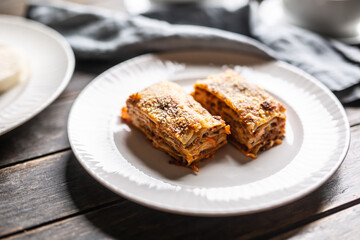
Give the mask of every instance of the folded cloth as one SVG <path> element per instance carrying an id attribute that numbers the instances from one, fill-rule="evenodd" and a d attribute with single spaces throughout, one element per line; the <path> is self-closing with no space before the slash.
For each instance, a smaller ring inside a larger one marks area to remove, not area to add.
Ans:
<path id="1" fill-rule="evenodd" d="M 120 13 L 74 4 L 57 4 L 31 3 L 28 8 L 27 17 L 50 26 L 64 35 L 71 45 L 78 59 L 123 60 L 145 53 L 193 48 L 200 49 L 218 48 L 246 52 L 263 57 L 276 59 L 285 61 L 302 69 L 319 80 L 332 90 L 343 103 L 347 103 L 360 99 L 360 50 L 337 41 L 325 38 L 312 32 L 293 26 L 286 25 L 268 26 L 261 21 L 257 14 L 257 4 L 253 2 L 232 12 L 222 8 L 213 8 L 192 4 L 185 4 L 169 7 L 146 13 L 142 16 L 128 16 Z"/>

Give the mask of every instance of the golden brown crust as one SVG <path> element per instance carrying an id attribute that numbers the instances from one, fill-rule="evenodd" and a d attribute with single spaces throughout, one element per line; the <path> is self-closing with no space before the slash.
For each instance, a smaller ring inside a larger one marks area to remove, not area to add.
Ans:
<path id="1" fill-rule="evenodd" d="M 194 98 L 204 106 L 210 113 L 221 116 L 231 127 L 232 134 L 230 139 L 232 143 L 248 156 L 256 159 L 258 150 L 264 150 L 281 143 L 281 139 L 284 138 L 285 130 L 285 119 L 286 121 L 285 109 L 277 100 L 260 88 L 248 82 L 236 72 L 232 70 L 228 70 L 215 76 L 211 76 L 204 80 L 200 80 L 195 83 L 195 91 L 193 94 Z"/>
<path id="2" fill-rule="evenodd" d="M 167 153 L 184 164 L 189 166 L 195 162 L 212 156 L 216 150 L 227 143 L 226 134 L 229 131 L 224 122 L 220 117 L 213 116 L 180 87 L 178 84 L 170 82 L 161 82 L 151 86 L 140 92 L 131 95 L 128 99 L 126 113 L 123 114 L 127 120 L 128 115 L 132 124 L 137 127 L 145 133 L 149 141 L 157 148 Z"/>
<path id="3" fill-rule="evenodd" d="M 286 118 L 284 113 L 286 109 L 275 99 L 261 88 L 252 84 L 244 79 L 240 74 L 233 70 L 229 69 L 224 72 L 217 75 L 211 76 L 204 80 L 197 81 L 195 84 L 195 89 L 202 89 L 209 92 L 217 97 L 229 107 L 236 112 L 240 121 L 246 124 L 248 131 L 253 133 L 258 126 L 277 116 L 282 118 Z"/>

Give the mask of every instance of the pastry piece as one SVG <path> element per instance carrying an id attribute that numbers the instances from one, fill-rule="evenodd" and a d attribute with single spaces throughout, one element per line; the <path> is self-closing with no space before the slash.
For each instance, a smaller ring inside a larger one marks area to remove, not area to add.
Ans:
<path id="1" fill-rule="evenodd" d="M 20 82 L 25 80 L 28 76 L 28 64 L 24 57 L 17 52 L 8 47 L 0 45 L 0 93 L 4 92 L 8 90 L 13 87 Z"/>
<path id="2" fill-rule="evenodd" d="M 233 70 L 229 69 L 224 72 L 217 75 L 211 76 L 203 80 L 199 80 L 195 83 L 193 95 L 194 99 L 201 103 L 212 115 L 220 115 L 231 128 L 230 141 L 248 157 L 256 158 L 259 150 L 265 150 L 282 143 L 282 139 L 284 138 L 286 117 L 285 113 L 286 109 L 277 100 L 262 89 L 245 80 L 241 75 Z"/>
<path id="3" fill-rule="evenodd" d="M 229 127 L 225 123 L 219 116 L 213 116 L 180 87 L 178 84 L 171 82 L 161 82 L 151 86 L 140 92 L 131 95 L 126 102 L 126 106 L 122 111 L 122 118 L 129 121 L 143 132 L 154 147 L 164 151 L 177 160 L 178 164 L 189 166 L 198 172 L 197 165 L 198 161 L 213 156 L 216 150 L 223 146 L 227 143 L 227 133 L 230 133 Z"/>

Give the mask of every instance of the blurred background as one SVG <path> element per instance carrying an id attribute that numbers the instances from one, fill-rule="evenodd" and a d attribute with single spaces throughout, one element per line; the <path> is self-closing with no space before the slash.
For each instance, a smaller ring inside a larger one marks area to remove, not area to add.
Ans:
<path id="1" fill-rule="evenodd" d="M 109 9 L 114 10 L 118 10 L 127 12 L 133 14 L 142 13 L 157 5 L 162 4 L 165 2 L 171 2 L 166 0 L 39 0 L 38 2 L 73 2 L 75 3 L 92 5 Z M 0 0 L 0 14 L 6 14 L 21 15 L 25 12 L 26 4 L 30 0 Z M 204 4 L 223 6 L 230 9 L 233 9 L 246 4 L 249 0 L 199 0 L 195 1 L 189 0 L 176 0 L 172 2 L 176 2 L 198 2 Z"/>
<path id="2" fill-rule="evenodd" d="M 275 24 L 284 23 L 297 25 L 324 35 L 338 39 L 346 43 L 354 45 L 360 45 L 360 0 L 35 0 L 0 0 L 0 14 L 21 15 L 25 14 L 27 2 L 38 2 L 53 3 L 70 2 L 99 7 L 132 15 L 140 14 L 170 6 L 170 7 L 196 3 L 198 6 L 213 7 L 220 7 L 230 11 L 235 10 L 247 4 L 248 2 L 253 1 L 260 3 L 259 14 L 263 21 L 269 24 Z M 187 12 L 183 12 L 185 20 Z"/>

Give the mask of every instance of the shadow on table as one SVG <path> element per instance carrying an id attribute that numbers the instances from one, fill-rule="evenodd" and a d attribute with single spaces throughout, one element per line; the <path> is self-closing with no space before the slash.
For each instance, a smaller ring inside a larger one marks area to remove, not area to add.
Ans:
<path id="1" fill-rule="evenodd" d="M 229 217 L 194 217 L 177 215 L 158 211 L 147 208 L 126 200 L 120 197 L 108 190 L 91 177 L 80 165 L 74 157 L 70 157 L 67 162 L 66 172 L 67 186 L 71 197 L 78 209 L 82 212 L 88 221 L 76 227 L 82 228 L 86 228 L 86 231 L 81 231 L 85 238 L 101 238 L 110 236 L 116 238 L 162 238 L 173 239 L 190 237 L 195 238 L 233 238 L 237 237 L 244 238 L 262 238 L 266 239 L 299 227 L 299 231 L 301 231 L 301 227 L 307 223 L 317 219 L 317 214 L 322 208 L 326 208 L 335 196 L 338 187 L 339 177 L 337 173 L 323 186 L 318 190 L 303 198 L 285 206 L 259 213 L 241 216 Z M 295 234 L 295 230 L 290 234 Z"/>

